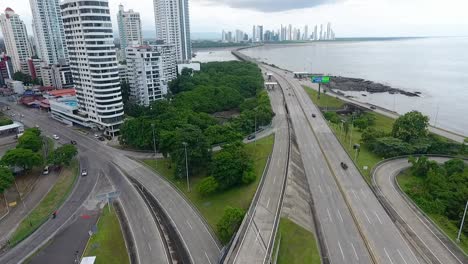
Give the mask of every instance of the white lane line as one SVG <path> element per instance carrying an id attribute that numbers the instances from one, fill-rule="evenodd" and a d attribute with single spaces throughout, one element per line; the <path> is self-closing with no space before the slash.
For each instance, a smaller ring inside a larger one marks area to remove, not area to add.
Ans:
<path id="1" fill-rule="evenodd" d="M 384 251 L 387 257 L 390 261 L 390 263 L 394 264 L 393 263 L 393 262 L 388 253 L 385 247 L 384 250 Z"/>
<path id="2" fill-rule="evenodd" d="M 359 257 L 358 256 L 355 248 L 353 243 L 350 243 L 352 247 L 354 253 L 357 261 L 359 261 Z"/>
<path id="3" fill-rule="evenodd" d="M 339 210 L 337 210 L 339 218 L 340 218 L 341 222 L 344 222 L 341 214 Z"/>
<path id="4" fill-rule="evenodd" d="M 329 217 L 330 222 L 333 222 L 333 220 L 330 213 L 329 209 L 327 207 L 327 213 Z"/>
<path id="5" fill-rule="evenodd" d="M 258 241 L 259 233 L 258 231 L 256 235 L 255 243 Z"/>
<path id="6" fill-rule="evenodd" d="M 323 193 L 323 191 L 320 184 L 319 186 L 318 184 L 318 187 L 321 193 Z"/>
<path id="7" fill-rule="evenodd" d="M 405 264 L 409 264 L 407 262 L 401 253 L 399 249 L 397 249 L 397 251 L 400 256 L 404 262 Z"/>
<path id="8" fill-rule="evenodd" d="M 193 229 L 188 220 L 186 220 L 187 225 L 191 228 L 189 229 L 192 229 L 193 231 Z"/>
<path id="9" fill-rule="evenodd" d="M 366 199 L 367 199 L 367 196 L 364 190 L 365 189 L 361 189 L 362 196 Z"/>
<path id="10" fill-rule="evenodd" d="M 341 245 L 339 241 L 338 240 L 338 245 L 342 255 L 343 260 L 345 260 L 345 258 Z"/>
<path id="11" fill-rule="evenodd" d="M 368 216 L 364 209 L 362 209 L 363 212 L 366 218 L 370 225 L 371 224 L 372 224 L 369 217 Z"/>
<path id="12" fill-rule="evenodd" d="M 148 246 L 150 251 L 152 251 L 152 247 L 151 247 L 150 243 L 147 243 Z"/>
<path id="13" fill-rule="evenodd" d="M 145 234 L 146 232 L 146 231 L 143 225 L 142 229 Z"/>
<path id="14" fill-rule="evenodd" d="M 267 202 L 266 208 L 268 209 L 270 201 L 270 197 Z"/>
<path id="15" fill-rule="evenodd" d="M 359 199 L 359 197 L 358 196 L 354 190 L 352 190 L 352 192 L 356 198 L 358 201 Z"/>
<path id="16" fill-rule="evenodd" d="M 374 211 L 374 213 L 378 220 L 380 224 L 383 224 L 381 220 L 376 211 Z"/>
<path id="17" fill-rule="evenodd" d="M 209 263 L 212 264 L 212 263 L 209 258 L 205 250 L 205 255 Z"/>
<path id="18" fill-rule="evenodd" d="M 276 181 L 276 174 L 273 181 L 274 185 Z"/>

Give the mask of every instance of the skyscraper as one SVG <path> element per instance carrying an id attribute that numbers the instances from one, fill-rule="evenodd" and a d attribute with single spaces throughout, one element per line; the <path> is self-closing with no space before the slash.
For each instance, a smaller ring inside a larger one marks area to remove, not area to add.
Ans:
<path id="1" fill-rule="evenodd" d="M 305 25 L 304 27 L 303 40 L 308 40 L 309 38 L 309 36 L 308 25 Z"/>
<path id="2" fill-rule="evenodd" d="M 65 40 L 62 17 L 61 18 L 59 0 L 30 0 L 30 2 L 33 18 L 33 29 L 37 46 L 37 52 L 39 57 L 47 64 L 66 64 L 68 60 L 67 48 L 66 47 Z"/>
<path id="3" fill-rule="evenodd" d="M 323 40 L 323 24 L 321 24 L 320 27 L 320 36 L 319 40 Z"/>
<path id="4" fill-rule="evenodd" d="M 26 74 L 30 73 L 29 72 L 28 63 L 28 58 L 30 58 L 32 54 L 31 47 L 29 44 L 29 40 L 26 28 L 23 22 L 15 12 L 10 8 L 6 8 L 5 13 L 0 15 L 0 24 L 5 42 L 5 46 L 7 54 L 12 60 L 13 67 L 14 71 L 21 71 Z"/>
<path id="5" fill-rule="evenodd" d="M 135 45 L 141 45 L 143 42 L 142 30 L 140 16 L 139 12 L 134 12 L 131 8 L 129 11 L 125 11 L 123 5 L 119 5 L 119 10 L 117 16 L 118 25 L 120 42 L 121 46 L 122 58 L 126 58 L 125 53 L 126 48 Z"/>
<path id="6" fill-rule="evenodd" d="M 330 40 L 331 38 L 331 24 L 332 23 L 328 22 L 327 25 L 326 40 Z"/>
<path id="7" fill-rule="evenodd" d="M 164 40 L 166 44 L 175 44 L 177 60 L 180 62 L 190 61 L 192 57 L 189 14 L 188 0 L 154 0 L 154 6 L 156 30 L 156 37 L 160 40 Z"/>
<path id="8" fill-rule="evenodd" d="M 88 123 L 92 123 L 107 134 L 112 136 L 118 133 L 120 126 L 123 122 L 124 113 L 122 99 L 118 65 L 112 30 L 111 18 L 109 14 L 108 0 L 95 0 L 91 1 L 73 0 L 66 0 L 60 4 L 69 56 L 70 66 L 76 91 L 79 110 L 79 117 Z"/>
<path id="9" fill-rule="evenodd" d="M 318 38 L 317 33 L 318 35 L 317 30 L 317 25 L 315 25 L 314 30 L 313 36 L 314 34 L 313 38 L 315 41 L 319 39 Z"/>

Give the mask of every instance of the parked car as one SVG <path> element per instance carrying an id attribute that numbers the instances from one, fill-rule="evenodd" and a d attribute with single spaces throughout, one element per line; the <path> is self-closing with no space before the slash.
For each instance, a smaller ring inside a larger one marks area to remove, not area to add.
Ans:
<path id="1" fill-rule="evenodd" d="M 371 109 L 375 110 L 376 108 L 376 106 L 370 106 L 370 110 Z"/>
<path id="2" fill-rule="evenodd" d="M 104 141 L 105 141 L 105 137 L 101 136 L 97 138 L 99 139 L 97 140 Z"/>
<path id="3" fill-rule="evenodd" d="M 95 139 L 96 138 L 99 138 L 101 136 L 97 134 L 94 134 Z"/>
<path id="4" fill-rule="evenodd" d="M 246 138 L 249 140 L 252 140 L 256 138 L 256 135 L 254 134 L 250 135 Z"/>
<path id="5" fill-rule="evenodd" d="M 70 143 L 73 145 L 77 145 L 77 142 L 73 140 L 72 139 Z"/>
<path id="6" fill-rule="evenodd" d="M 43 175 L 48 175 L 49 173 L 49 166 L 45 166 L 43 170 L 43 174 L 42 172 Z"/>
<path id="7" fill-rule="evenodd" d="M 81 177 L 82 175 L 83 177 L 88 175 L 88 173 L 86 169 L 82 169 L 81 173 Z"/>
<path id="8" fill-rule="evenodd" d="M 52 137 L 54 138 L 52 139 L 58 140 L 61 138 L 59 136 L 54 134 Z"/>

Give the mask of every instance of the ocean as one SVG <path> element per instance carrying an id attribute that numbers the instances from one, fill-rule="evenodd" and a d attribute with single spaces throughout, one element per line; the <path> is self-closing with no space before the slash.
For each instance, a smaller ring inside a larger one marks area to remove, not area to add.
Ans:
<path id="1" fill-rule="evenodd" d="M 463 135 L 468 136 L 468 37 L 453 37 L 451 38 L 424 38 L 381 40 L 320 42 L 289 45 L 274 44 L 243 50 L 245 54 L 262 61 L 293 71 L 303 71 L 348 77 L 361 78 L 389 85 L 404 90 L 421 93 L 421 97 L 409 97 L 398 94 L 392 95 L 387 93 L 373 94 L 368 94 L 360 92 L 345 92 L 349 95 L 355 96 L 357 100 L 374 104 L 402 114 L 412 110 L 417 110 L 429 116 L 431 124 Z"/>

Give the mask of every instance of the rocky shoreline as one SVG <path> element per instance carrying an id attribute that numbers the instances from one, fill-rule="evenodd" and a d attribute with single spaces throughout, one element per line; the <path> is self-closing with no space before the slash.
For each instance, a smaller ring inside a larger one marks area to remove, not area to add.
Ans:
<path id="1" fill-rule="evenodd" d="M 375 82 L 358 78 L 353 78 L 337 76 L 331 76 L 329 84 L 323 84 L 323 86 L 329 89 L 335 90 L 346 91 L 359 91 L 373 93 L 382 93 L 387 92 L 391 94 L 395 94 L 399 93 L 411 97 L 419 97 L 420 92 L 410 92 L 399 89 L 394 88 L 390 86 Z"/>

